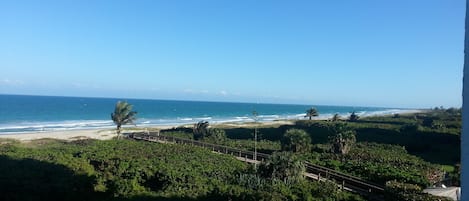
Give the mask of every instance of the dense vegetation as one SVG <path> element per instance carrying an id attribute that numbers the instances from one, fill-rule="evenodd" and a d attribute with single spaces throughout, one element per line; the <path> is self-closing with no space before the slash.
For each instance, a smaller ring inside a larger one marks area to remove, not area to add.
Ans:
<path id="1" fill-rule="evenodd" d="M 270 127 L 254 126 L 259 130 L 257 147 L 260 152 L 271 153 L 272 157 L 256 168 L 228 156 L 213 153 L 206 149 L 184 145 L 150 143 L 128 140 L 113 140 L 105 141 L 85 140 L 66 142 L 45 139 L 23 144 L 13 141 L 1 141 L 0 146 L 0 187 L 1 191 L 0 200 L 364 200 L 361 197 L 341 191 L 334 183 L 307 181 L 302 174 L 305 161 L 325 166 L 375 182 L 386 186 L 386 198 L 390 200 L 438 200 L 427 194 L 421 193 L 421 189 L 440 181 L 445 177 L 443 170 L 450 172 L 449 176 L 456 185 L 459 179 L 459 144 L 461 124 L 460 111 L 438 109 L 431 112 L 412 115 L 398 115 L 387 117 L 360 118 L 354 117 L 345 123 L 337 117 L 331 121 L 298 121 L 293 125 Z M 225 127 L 209 126 L 209 122 L 201 122 L 192 128 L 183 127 L 162 131 L 162 134 L 188 138 L 254 151 L 254 127 Z"/>
<path id="2" fill-rule="evenodd" d="M 450 198 L 433 196 L 422 192 L 422 188 L 420 186 L 412 184 L 408 184 L 395 181 L 390 181 L 386 183 L 385 192 L 385 201 L 393 201 L 397 200 L 402 201 L 453 201 Z"/>
<path id="3" fill-rule="evenodd" d="M 389 181 L 401 182 L 405 185 L 416 185 L 422 188 L 438 183 L 445 179 L 451 184 L 458 185 L 459 180 L 461 113 L 456 109 L 436 109 L 423 113 L 408 115 L 398 115 L 382 117 L 371 117 L 361 118 L 354 114 L 349 117 L 346 123 L 337 119 L 329 121 L 315 121 L 305 120 L 297 121 L 295 125 L 285 125 L 278 127 L 259 127 L 260 139 L 257 149 L 269 154 L 282 149 L 297 152 L 302 159 L 360 177 L 382 185 Z M 255 149 L 252 134 L 254 128 L 244 127 L 237 128 L 224 128 L 226 138 L 217 142 L 209 139 L 204 141 L 250 150 Z M 184 127 L 172 130 L 166 131 L 167 134 L 190 138 L 191 134 L 184 131 Z M 304 151 L 303 147 L 311 147 L 309 151 Z M 311 146 L 302 142 L 311 141 Z M 295 146 L 301 147 L 298 152 Z M 306 132 L 309 138 L 302 134 Z"/>
<path id="4" fill-rule="evenodd" d="M 307 181 L 298 175 L 298 171 L 289 171 L 295 175 L 296 180 L 285 180 L 286 177 L 279 177 L 279 173 L 286 173 L 283 170 L 268 164 L 278 164 L 281 159 L 262 166 L 258 172 L 250 166 L 229 156 L 212 153 L 208 150 L 201 148 L 189 146 L 140 142 L 128 140 L 114 140 L 104 141 L 86 140 L 70 142 L 64 142 L 52 140 L 39 140 L 26 144 L 20 144 L 16 142 L 3 141 L 0 147 L 0 187 L 1 191 L 0 200 L 362 200 L 357 196 L 342 192 L 332 184 Z M 268 170 L 277 170 L 275 174 Z"/>

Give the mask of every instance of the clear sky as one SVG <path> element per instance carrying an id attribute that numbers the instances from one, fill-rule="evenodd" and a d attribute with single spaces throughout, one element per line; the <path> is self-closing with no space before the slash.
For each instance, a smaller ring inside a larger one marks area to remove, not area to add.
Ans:
<path id="1" fill-rule="evenodd" d="M 107 97 L 248 102 L 293 103 L 317 105 L 341 105 L 427 108 L 437 106 L 461 106 L 465 0 L 395 0 L 389 1 L 367 0 L 290 1 L 236 0 L 151 0 L 119 1 L 115 0 L 41 1 L 0 0 L 0 94 L 20 94 Z"/>

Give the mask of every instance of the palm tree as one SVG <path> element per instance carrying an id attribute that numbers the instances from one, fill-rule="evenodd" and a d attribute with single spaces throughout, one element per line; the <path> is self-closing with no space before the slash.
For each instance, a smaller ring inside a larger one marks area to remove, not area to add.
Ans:
<path id="1" fill-rule="evenodd" d="M 274 152 L 265 162 L 261 163 L 259 169 L 260 175 L 265 178 L 274 179 L 278 179 L 283 181 L 286 183 L 290 181 L 297 181 L 303 177 L 303 172 L 305 171 L 305 167 L 302 161 L 297 158 L 296 156 L 289 152 Z"/>
<path id="2" fill-rule="evenodd" d="M 290 151 L 302 153 L 308 152 L 310 151 L 311 139 L 309 135 L 304 130 L 296 129 L 289 129 L 285 133 L 281 142 L 282 148 L 282 150 L 286 151 Z"/>
<path id="3" fill-rule="evenodd" d="M 117 135 L 118 140 L 120 135 L 122 125 L 131 124 L 136 120 L 136 116 L 137 112 L 136 111 L 132 111 L 133 106 L 130 104 L 124 101 L 125 102 L 118 101 L 115 107 L 114 113 L 111 113 L 111 117 L 113 121 L 117 126 L 117 131 L 116 129 Z"/>
<path id="4" fill-rule="evenodd" d="M 340 115 L 336 113 L 337 114 L 334 114 L 331 120 L 332 121 L 339 121 L 341 117 Z"/>
<path id="5" fill-rule="evenodd" d="M 339 124 L 335 124 L 332 128 L 333 132 L 333 134 L 330 138 L 330 142 L 332 145 L 332 150 L 334 153 L 343 154 L 347 154 L 356 141 L 356 139 L 355 135 L 356 135 L 355 131 L 349 129 L 346 124 L 342 123 L 337 123 Z"/>
<path id="6" fill-rule="evenodd" d="M 353 122 L 358 121 L 359 117 L 355 112 L 356 111 L 353 111 L 349 118 L 349 121 Z"/>
<path id="7" fill-rule="evenodd" d="M 312 117 L 315 117 L 319 115 L 319 114 L 316 108 L 313 107 L 309 109 L 306 111 L 306 113 L 305 117 L 309 117 L 309 121 L 310 119 L 311 121 Z"/>
<path id="8" fill-rule="evenodd" d="M 195 140 L 198 140 L 203 138 L 207 136 L 208 135 L 208 131 L 209 123 L 208 121 L 200 121 L 196 124 L 194 124 L 193 131 L 193 136 Z"/>

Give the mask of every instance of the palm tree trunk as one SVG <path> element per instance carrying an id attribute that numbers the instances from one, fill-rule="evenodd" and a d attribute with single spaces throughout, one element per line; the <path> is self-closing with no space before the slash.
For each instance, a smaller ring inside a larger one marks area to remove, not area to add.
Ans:
<path id="1" fill-rule="evenodd" d="M 117 134 L 117 139 L 121 138 L 120 137 L 121 129 L 121 125 L 117 125 L 117 132 L 116 130 Z"/>

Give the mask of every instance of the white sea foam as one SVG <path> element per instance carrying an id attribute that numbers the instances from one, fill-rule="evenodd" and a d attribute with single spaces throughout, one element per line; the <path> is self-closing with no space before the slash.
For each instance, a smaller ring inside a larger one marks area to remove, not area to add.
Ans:
<path id="1" fill-rule="evenodd" d="M 194 119 L 201 120 L 210 120 L 213 118 L 211 117 L 198 117 L 200 118 L 196 118 Z"/>
<path id="2" fill-rule="evenodd" d="M 239 116 L 234 118 L 238 119 L 242 119 L 240 120 L 245 119 L 250 119 L 250 117 L 244 116 Z"/>
<path id="3" fill-rule="evenodd" d="M 107 129 L 116 127 L 111 120 L 74 120 L 72 121 L 64 121 L 32 122 L 20 122 L 4 124 L 0 124 L 0 134 L 15 133 L 41 132 L 50 131 L 68 130 L 91 129 Z M 143 118 L 136 121 L 136 126 L 157 126 L 168 125 L 172 126 L 195 123 L 202 120 L 208 121 L 213 124 L 222 123 L 233 123 L 254 122 L 252 116 L 228 116 L 214 117 L 201 116 L 197 117 L 189 117 L 169 118 L 151 119 Z M 408 113 L 417 112 L 420 110 L 392 109 L 384 109 L 375 111 L 357 110 L 355 113 L 362 117 L 385 115 L 390 115 L 400 113 Z M 305 119 L 305 113 L 300 113 L 296 114 L 269 114 L 259 115 L 259 121 L 266 122 L 282 119 L 296 120 L 301 119 Z M 314 119 L 330 119 L 336 112 L 322 113 Z M 347 118 L 352 113 L 348 112 L 343 112 L 338 114 L 343 118 Z"/>
<path id="4" fill-rule="evenodd" d="M 257 117 L 262 118 L 271 118 L 278 119 L 279 117 L 279 115 L 260 115 Z"/>
<path id="5" fill-rule="evenodd" d="M 67 130 L 71 130 L 91 128 L 105 128 L 109 127 L 113 125 L 113 121 L 101 120 L 79 120 L 75 121 L 69 121 L 47 122 L 24 122 L 13 124 L 0 124 L 0 133 L 17 132 L 31 132 L 46 131 Z"/>

